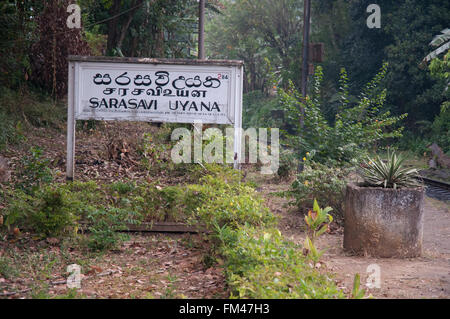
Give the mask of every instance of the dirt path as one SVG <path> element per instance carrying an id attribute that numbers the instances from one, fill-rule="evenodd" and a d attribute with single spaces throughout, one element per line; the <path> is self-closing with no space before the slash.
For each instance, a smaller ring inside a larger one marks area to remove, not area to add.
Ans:
<path id="1" fill-rule="evenodd" d="M 367 290 L 376 298 L 450 298 L 450 204 L 426 197 L 425 204 L 424 240 L 423 238 L 424 252 L 423 257 L 411 259 L 386 259 L 352 256 L 346 254 L 343 249 L 343 228 L 338 229 L 332 234 L 327 234 L 318 239 L 317 245 L 321 249 L 326 249 L 323 259 L 322 266 L 334 273 L 337 284 L 347 292 L 351 290 L 355 273 L 359 273 L 361 277 L 361 283 L 366 283 L 367 278 L 373 272 L 367 272 L 367 267 L 375 263 L 380 267 L 381 279 L 381 287 Z M 280 184 L 272 183 L 264 183 L 261 190 L 273 212 L 280 216 L 280 229 L 287 238 L 299 244 L 303 243 L 305 237 L 304 230 L 305 225 L 302 217 L 291 208 L 286 207 L 286 199 L 271 195 L 271 193 L 286 190 L 289 184 L 285 182 Z"/>
<path id="2" fill-rule="evenodd" d="M 91 254 L 70 248 L 62 249 L 56 244 L 51 246 L 45 241 L 24 241 L 19 247 L 14 243 L 0 243 L 0 257 L 12 257 L 18 264 L 11 265 L 5 279 L 0 276 L 0 298 L 61 298 L 69 293 L 66 283 L 66 266 L 74 263 L 80 266 L 81 276 L 81 288 L 77 292 L 77 298 L 163 299 L 174 298 L 225 298 L 229 296 L 222 269 L 218 265 L 208 266 L 204 263 L 205 250 L 204 243 L 198 235 L 180 234 L 155 234 L 141 235 L 133 234 L 130 239 L 117 249 L 100 254 Z M 7 270 L 3 263 L 3 272 Z"/>
<path id="3" fill-rule="evenodd" d="M 91 267 L 91 272 L 84 278 L 81 292 L 89 297 L 100 298 L 145 298 L 156 299 L 179 298 L 226 298 L 228 294 L 225 288 L 225 280 L 221 269 L 217 267 L 206 268 L 203 262 L 204 250 L 185 247 L 199 239 L 191 239 L 189 235 L 164 235 L 152 234 L 148 236 L 134 235 L 131 241 L 126 242 L 115 254 L 108 254 L 108 258 L 103 258 L 95 267 Z M 110 270 L 112 274 L 103 277 L 99 277 L 92 274 L 97 269 Z"/>

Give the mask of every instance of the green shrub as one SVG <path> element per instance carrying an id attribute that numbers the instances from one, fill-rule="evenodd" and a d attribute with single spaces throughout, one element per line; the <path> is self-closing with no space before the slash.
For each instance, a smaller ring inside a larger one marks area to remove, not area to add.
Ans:
<path id="1" fill-rule="evenodd" d="M 216 163 L 205 163 L 201 165 L 190 165 L 188 169 L 189 175 L 189 180 L 194 182 L 198 182 L 202 178 L 206 176 L 211 176 L 222 179 L 228 183 L 235 184 L 233 183 L 238 183 L 242 180 L 241 172 L 234 169 L 230 166 L 220 164 Z"/>
<path id="2" fill-rule="evenodd" d="M 350 169 L 335 167 L 329 167 L 323 164 L 308 160 L 305 164 L 303 171 L 297 175 L 296 179 L 293 183 L 290 190 L 283 195 L 293 197 L 294 201 L 290 204 L 297 206 L 302 213 L 306 213 L 314 199 L 317 199 L 321 207 L 329 206 L 334 209 L 332 215 L 338 219 L 342 219 L 343 215 L 343 206 L 345 195 L 346 179 Z"/>
<path id="3" fill-rule="evenodd" d="M 283 123 L 282 124 L 282 119 L 274 119 L 271 112 L 280 108 L 279 101 L 275 98 L 266 96 L 263 92 L 259 91 L 253 91 L 248 93 L 244 94 L 243 99 L 243 109 L 246 110 L 243 114 L 243 127 L 246 128 L 253 127 L 257 128 L 262 127 L 268 128 L 273 127 L 281 127 Z"/>
<path id="4" fill-rule="evenodd" d="M 255 225 L 273 224 L 275 221 L 275 217 L 264 205 L 263 201 L 257 194 L 253 188 L 244 184 L 228 181 L 222 177 L 208 175 L 202 178 L 198 185 L 188 185 L 185 202 L 186 206 L 194 213 L 193 217 L 195 221 L 205 224 L 210 228 L 217 226 L 222 227 L 226 225 L 230 227 L 235 227 L 246 224 Z"/>
<path id="5" fill-rule="evenodd" d="M 308 235 L 313 243 L 316 239 L 327 231 L 329 225 L 333 220 L 332 216 L 328 213 L 332 211 L 332 207 L 320 208 L 316 199 L 314 199 L 313 205 L 313 209 L 308 211 L 308 213 L 305 217 L 305 221 L 307 226 Z"/>
<path id="6" fill-rule="evenodd" d="M 84 36 L 85 34 L 85 39 L 88 44 L 93 56 L 99 56 L 103 55 L 104 48 L 106 47 L 107 43 L 107 36 L 101 33 L 99 30 L 100 25 L 96 25 L 90 30 L 83 30 Z"/>
<path id="7" fill-rule="evenodd" d="M 26 228 L 43 237 L 48 236 L 52 237 L 66 235 L 75 235 L 78 226 L 77 221 L 83 208 L 80 202 L 74 199 L 71 193 L 56 185 L 49 185 L 35 191 L 32 196 L 20 190 L 16 190 L 12 195 L 6 211 L 6 219 L 5 223 L 7 226 L 14 225 L 20 228 Z"/>
<path id="8" fill-rule="evenodd" d="M 232 297 L 247 298 L 339 298 L 344 297 L 330 278 L 314 269 L 301 253 L 301 248 L 283 240 L 281 233 L 275 228 L 276 218 L 264 205 L 263 199 L 249 186 L 238 181 L 231 182 L 225 180 L 221 174 L 204 176 L 197 185 L 188 185 L 185 200 L 186 207 L 193 212 L 191 220 L 206 226 L 212 246 L 208 252 L 206 260 L 208 264 L 222 259 L 228 284 L 232 292 Z"/>
<path id="9" fill-rule="evenodd" d="M 88 222 L 90 223 L 88 227 L 89 235 L 88 247 L 93 250 L 102 250 L 115 248 L 120 242 L 129 238 L 127 234 L 117 232 L 126 229 L 127 224 L 138 224 L 141 220 L 139 214 L 133 211 L 115 208 L 111 208 L 109 209 L 99 209 L 90 211 L 87 217 Z"/>
<path id="10" fill-rule="evenodd" d="M 32 147 L 29 152 L 29 155 L 22 159 L 17 175 L 18 183 L 17 181 L 17 186 L 24 191 L 29 194 L 33 193 L 43 185 L 51 182 L 53 178 L 49 167 L 49 160 L 42 157 L 42 149 L 38 147 Z"/>
<path id="11" fill-rule="evenodd" d="M 450 102 L 446 101 L 441 106 L 440 113 L 435 117 L 433 122 L 425 121 L 419 121 L 415 123 L 414 131 L 405 132 L 403 137 L 397 144 L 400 149 L 404 150 L 411 151 L 417 155 L 422 156 L 429 153 L 430 151 L 428 147 L 433 143 L 437 144 L 443 149 L 444 153 L 450 154 Z"/>
<path id="12" fill-rule="evenodd" d="M 76 180 L 70 182 L 57 184 L 59 188 L 61 188 L 69 192 L 73 193 L 72 195 L 78 200 L 84 200 L 87 202 L 94 203 L 96 198 L 100 200 L 96 202 L 102 202 L 102 197 L 100 192 L 101 186 L 94 181 L 90 181 L 86 182 Z"/>
<path id="13" fill-rule="evenodd" d="M 280 153 L 280 157 L 279 166 L 277 173 L 280 178 L 285 178 L 290 177 L 292 173 L 296 171 L 298 167 L 299 160 L 295 153 L 291 150 L 285 150 Z"/>
<path id="14" fill-rule="evenodd" d="M 308 211 L 308 213 L 305 217 L 305 221 L 307 226 L 307 234 L 303 248 L 303 252 L 309 259 L 313 261 L 314 265 L 319 261 L 325 250 L 318 250 L 314 244 L 316 239 L 320 236 L 324 234 L 329 228 L 329 226 L 333 220 L 333 217 L 328 213 L 332 211 L 332 207 L 320 208 L 316 199 L 314 198 L 313 209 Z"/>
<path id="15" fill-rule="evenodd" d="M 441 110 L 439 115 L 435 117 L 434 121 L 432 125 L 432 131 L 433 135 L 432 140 L 438 144 L 442 148 L 445 153 L 450 153 L 450 102 L 448 101 L 441 106 Z"/>
<path id="16" fill-rule="evenodd" d="M 122 208 L 131 209 L 154 221 L 181 221 L 186 218 L 186 214 L 184 210 L 184 202 L 185 190 L 184 186 L 172 186 L 162 187 L 154 183 L 144 183 L 139 185 L 125 197 L 122 197 L 117 206 Z"/>
<path id="17" fill-rule="evenodd" d="M 0 110 L 0 150 L 2 150 L 10 144 L 14 144 L 17 143 L 24 138 L 21 132 L 21 122 L 17 122 L 15 125 L 14 122 L 3 110 Z"/>
<path id="18" fill-rule="evenodd" d="M 445 88 L 442 93 L 444 100 L 441 106 L 440 114 L 436 116 L 432 125 L 432 140 L 430 144 L 434 142 L 438 144 L 446 153 L 450 153 L 450 99 L 449 101 L 450 93 L 450 52 L 448 49 L 443 59 L 434 58 L 429 65 L 429 69 L 432 76 L 445 84 Z"/>
<path id="19" fill-rule="evenodd" d="M 315 160 L 322 163 L 328 163 L 334 165 L 344 165 L 361 158 L 366 154 L 367 149 L 375 143 L 390 138 L 400 137 L 403 128 L 396 128 L 396 124 L 408 115 L 392 116 L 388 111 L 384 112 L 383 107 L 386 97 L 386 90 L 379 87 L 386 74 L 388 64 L 384 64 L 380 71 L 371 82 L 366 85 L 357 103 L 351 103 L 349 97 L 348 78 L 345 69 L 341 69 L 340 90 L 339 97 L 340 103 L 337 113 L 332 123 L 326 120 L 322 110 L 327 108 L 321 102 L 321 86 L 323 74 L 321 66 L 316 69 L 313 95 L 306 98 L 306 103 L 302 102 L 303 98 L 292 84 L 287 91 L 279 90 L 280 102 L 288 115 L 287 119 L 290 125 L 297 128 L 295 134 L 291 135 L 287 134 L 284 136 L 288 143 L 302 156 L 307 152 L 316 151 Z M 299 107 L 304 104 L 305 117 L 303 129 L 299 127 Z"/>
<path id="20" fill-rule="evenodd" d="M 399 149 L 411 152 L 418 156 L 425 156 L 423 155 L 431 151 L 427 148 L 431 143 L 429 137 L 427 137 L 423 134 L 419 135 L 419 136 L 412 132 L 406 131 L 396 145 Z"/>
<path id="21" fill-rule="evenodd" d="M 321 274 L 307 263 L 304 257 L 299 252 L 299 248 L 291 243 L 284 241 L 279 231 L 273 228 L 257 228 L 246 226 L 240 226 L 236 231 L 226 227 L 217 234 L 222 243 L 221 250 L 224 260 L 224 264 L 227 280 L 232 292 L 232 297 L 247 299 L 255 298 L 259 299 L 314 298 L 344 298 L 343 293 L 339 291 L 333 281 L 325 274 Z"/>
<path id="22" fill-rule="evenodd" d="M 136 188 L 136 186 L 134 182 L 125 182 L 119 181 L 111 184 L 110 187 L 111 191 L 116 192 L 120 195 L 124 195 L 131 192 L 132 191 Z"/>

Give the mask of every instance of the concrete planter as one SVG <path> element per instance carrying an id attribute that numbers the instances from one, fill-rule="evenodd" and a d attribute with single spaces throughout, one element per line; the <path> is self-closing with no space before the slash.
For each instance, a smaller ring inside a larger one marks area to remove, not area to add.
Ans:
<path id="1" fill-rule="evenodd" d="M 417 257 L 421 255 L 422 251 L 423 223 L 423 208 L 424 192 L 423 188 L 415 188 L 394 190 L 374 187 L 361 187 L 354 184 L 348 184 L 345 202 L 344 225 L 344 249 L 352 253 L 377 257 L 396 257 L 400 258 Z"/>

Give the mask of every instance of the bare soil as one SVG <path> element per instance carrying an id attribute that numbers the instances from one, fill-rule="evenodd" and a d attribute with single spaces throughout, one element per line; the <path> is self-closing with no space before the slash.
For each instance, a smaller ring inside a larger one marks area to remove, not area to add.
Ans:
<path id="1" fill-rule="evenodd" d="M 0 277 L 0 298 L 52 298 L 65 296 L 69 292 L 66 283 L 68 265 L 77 263 L 81 268 L 81 286 L 76 295 L 80 298 L 131 298 L 135 299 L 144 298 L 158 299 L 175 298 L 226 298 L 229 294 L 226 287 L 223 272 L 219 265 L 209 265 L 204 262 L 205 250 L 199 235 L 180 234 L 166 235 L 168 234 L 132 235 L 130 240 L 122 244 L 118 249 L 102 253 L 93 254 L 79 249 L 78 245 L 72 247 L 55 239 L 40 241 L 33 240 L 24 234 L 19 241 L 0 241 L 0 257 L 13 257 L 14 263 L 9 265 L 6 278 Z"/>

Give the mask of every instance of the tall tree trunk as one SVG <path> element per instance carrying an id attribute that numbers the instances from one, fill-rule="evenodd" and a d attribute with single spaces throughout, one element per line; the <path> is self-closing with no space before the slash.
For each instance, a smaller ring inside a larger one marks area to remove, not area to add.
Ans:
<path id="1" fill-rule="evenodd" d="M 143 0 L 139 0 L 137 1 L 133 1 L 130 8 L 135 8 L 130 11 L 129 11 L 127 19 L 125 23 L 121 29 L 118 39 L 116 47 L 120 49 L 122 49 L 122 45 L 130 25 L 133 19 L 135 14 L 138 10 L 140 6 L 143 2 Z"/>
<path id="2" fill-rule="evenodd" d="M 162 29 L 157 28 L 156 38 L 155 45 L 155 50 L 156 58 L 162 58 L 166 57 L 164 55 L 164 30 Z"/>
<path id="3" fill-rule="evenodd" d="M 251 81 L 250 86 L 250 90 L 253 91 L 256 89 L 256 67 L 254 59 L 252 59 L 249 65 L 251 79 L 249 80 Z"/>
<path id="4" fill-rule="evenodd" d="M 110 10 L 110 16 L 115 18 L 109 20 L 108 25 L 107 51 L 109 55 L 116 46 L 118 37 L 118 31 L 119 23 L 118 25 L 119 17 L 117 16 L 119 13 L 121 0 L 114 0 L 113 4 Z"/>

